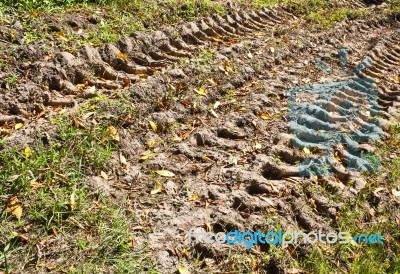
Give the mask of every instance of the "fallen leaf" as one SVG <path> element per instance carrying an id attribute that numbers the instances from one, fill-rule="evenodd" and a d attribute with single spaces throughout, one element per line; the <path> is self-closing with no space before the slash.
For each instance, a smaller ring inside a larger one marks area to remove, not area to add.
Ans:
<path id="1" fill-rule="evenodd" d="M 218 101 L 216 101 L 213 108 L 216 109 L 222 104 Z"/>
<path id="2" fill-rule="evenodd" d="M 126 61 L 128 60 L 128 56 L 125 54 L 121 52 L 119 52 L 118 55 L 118 57 Z"/>
<path id="3" fill-rule="evenodd" d="M 304 147 L 303 150 L 304 153 L 308 155 L 312 154 L 311 153 L 311 151 L 306 147 Z"/>
<path id="4" fill-rule="evenodd" d="M 225 62 L 225 64 L 224 68 L 227 73 L 233 73 L 234 72 L 232 68 L 228 62 Z"/>
<path id="5" fill-rule="evenodd" d="M 146 144 L 148 148 L 154 148 L 156 144 L 156 140 L 152 139 L 148 141 L 147 142 Z"/>
<path id="6" fill-rule="evenodd" d="M 17 197 L 18 196 L 12 196 L 8 201 L 7 205 L 6 212 L 13 214 L 18 220 L 20 220 L 22 216 L 22 206 L 21 206 Z"/>
<path id="7" fill-rule="evenodd" d="M 101 171 L 100 174 L 100 176 L 106 180 L 108 180 L 108 175 L 103 171 Z"/>
<path id="8" fill-rule="evenodd" d="M 156 194 L 162 191 L 162 185 L 159 184 L 155 186 L 155 187 L 151 192 L 152 195 Z"/>
<path id="9" fill-rule="evenodd" d="M 214 163 L 214 161 L 208 157 L 206 156 L 201 156 L 201 158 L 204 162 L 213 163 Z"/>
<path id="10" fill-rule="evenodd" d="M 119 135 L 117 131 L 113 126 L 109 126 L 108 129 L 110 135 L 113 140 L 117 141 L 121 140 L 120 139 Z"/>
<path id="11" fill-rule="evenodd" d="M 189 196 L 189 201 L 194 201 L 199 199 L 199 195 L 196 193 L 192 194 Z"/>
<path id="12" fill-rule="evenodd" d="M 216 85 L 215 81 L 212 79 L 207 79 L 207 83 L 208 82 L 212 85 Z"/>
<path id="13" fill-rule="evenodd" d="M 262 113 L 258 116 L 261 116 L 259 117 L 265 120 L 271 120 L 271 116 L 269 114 L 265 113 Z"/>
<path id="14" fill-rule="evenodd" d="M 149 121 L 149 123 L 151 127 L 154 132 L 157 132 L 157 126 L 153 121 Z"/>
<path id="15" fill-rule="evenodd" d="M 43 187 L 45 186 L 43 184 L 36 181 L 32 181 L 31 183 L 30 181 L 30 185 L 33 189 L 37 189 Z"/>
<path id="16" fill-rule="evenodd" d="M 195 90 L 197 94 L 198 93 L 199 95 L 206 96 L 207 94 L 207 92 L 205 88 L 201 87 L 197 90 Z"/>
<path id="17" fill-rule="evenodd" d="M 80 128 L 86 128 L 85 121 L 82 119 L 78 117 L 72 116 L 73 123 L 75 127 Z"/>
<path id="18" fill-rule="evenodd" d="M 29 158 L 32 154 L 31 148 L 28 146 L 26 146 L 24 150 L 24 154 L 26 158 Z"/>
<path id="19" fill-rule="evenodd" d="M 139 159 L 144 161 L 145 160 L 149 159 L 150 158 L 154 155 L 152 152 L 148 151 L 142 154 L 142 155 Z"/>
<path id="20" fill-rule="evenodd" d="M 68 38 L 64 36 L 65 35 L 61 32 L 57 32 L 56 35 L 56 37 L 62 40 L 67 41 L 68 41 Z"/>
<path id="21" fill-rule="evenodd" d="M 177 267 L 179 274 L 190 274 L 190 273 L 186 267 L 184 266 L 177 266 Z"/>
<path id="22" fill-rule="evenodd" d="M 22 123 L 18 123 L 15 125 L 15 129 L 17 130 L 20 129 L 25 125 Z"/>
<path id="23" fill-rule="evenodd" d="M 75 194 L 73 193 L 71 193 L 70 198 L 70 210 L 73 211 L 74 211 L 75 207 Z"/>
<path id="24" fill-rule="evenodd" d="M 260 143 L 256 142 L 256 144 L 254 146 L 255 149 L 261 149 L 262 147 L 262 145 Z"/>
<path id="25" fill-rule="evenodd" d="M 174 177 L 175 175 L 175 174 L 167 170 L 159 170 L 155 172 L 161 176 L 168 177 Z"/>
<path id="26" fill-rule="evenodd" d="M 119 156 L 121 164 L 126 165 L 127 164 L 127 160 L 126 159 L 122 153 L 121 152 Z"/>

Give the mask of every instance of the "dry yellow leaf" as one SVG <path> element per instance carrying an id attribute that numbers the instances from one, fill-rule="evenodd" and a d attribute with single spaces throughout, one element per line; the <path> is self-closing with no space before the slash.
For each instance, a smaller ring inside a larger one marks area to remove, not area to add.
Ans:
<path id="1" fill-rule="evenodd" d="M 31 148 L 28 146 L 26 146 L 24 150 L 24 153 L 25 157 L 29 158 L 32 154 Z"/>
<path id="2" fill-rule="evenodd" d="M 139 159 L 144 161 L 145 160 L 149 159 L 150 158 L 154 155 L 152 152 L 148 151 L 142 154 L 142 155 Z"/>
<path id="3" fill-rule="evenodd" d="M 22 206 L 21 206 L 17 197 L 18 196 L 14 196 L 10 198 L 7 204 L 6 212 L 13 214 L 18 220 L 20 220 L 22 216 Z"/>
<path id="4" fill-rule="evenodd" d="M 56 37 L 62 40 L 67 41 L 68 41 L 68 37 L 67 39 L 62 32 L 57 32 L 56 35 Z"/>
<path id="5" fill-rule="evenodd" d="M 146 144 L 148 148 L 154 148 L 156 144 L 156 140 L 152 139 L 150 140 L 146 143 Z"/>
<path id="6" fill-rule="evenodd" d="M 205 88 L 202 87 L 197 90 L 195 90 L 196 93 L 200 95 L 205 96 L 207 95 L 207 92 Z"/>
<path id="7" fill-rule="evenodd" d="M 214 80 L 210 78 L 211 79 L 207 79 L 207 83 L 208 82 L 212 85 L 216 85 L 215 81 Z"/>
<path id="8" fill-rule="evenodd" d="M 157 132 L 157 126 L 153 121 L 149 121 L 149 123 L 151 127 L 154 132 Z"/>
<path id="9" fill-rule="evenodd" d="M 20 129 L 25 125 L 22 123 L 18 123 L 15 125 L 15 129 L 17 130 Z"/>
<path id="10" fill-rule="evenodd" d="M 308 155 L 312 153 L 311 152 L 307 147 L 304 147 L 303 150 L 304 153 Z"/>
<path id="11" fill-rule="evenodd" d="M 269 114 L 265 113 L 261 113 L 260 116 L 262 119 L 267 120 L 271 120 L 271 116 Z"/>
<path id="12" fill-rule="evenodd" d="M 156 194 L 162 191 L 162 185 L 156 185 L 155 187 L 151 192 L 152 195 Z"/>
<path id="13" fill-rule="evenodd" d="M 32 181 L 31 183 L 30 181 L 30 186 L 34 189 L 40 188 L 45 186 L 43 184 L 36 181 Z"/>
<path id="14" fill-rule="evenodd" d="M 78 117 L 72 116 L 73 124 L 75 127 L 80 128 L 86 128 L 85 121 Z"/>
<path id="15" fill-rule="evenodd" d="M 155 172 L 161 176 L 168 177 L 173 177 L 176 175 L 170 171 L 166 170 L 159 170 Z"/>
<path id="16" fill-rule="evenodd" d="M 75 86 L 79 89 L 82 89 L 86 87 L 88 85 L 84 84 L 78 84 Z"/>
<path id="17" fill-rule="evenodd" d="M 232 68 L 228 62 L 226 62 L 225 64 L 225 68 L 224 66 L 226 72 L 231 73 L 233 73 L 234 72 Z"/>
<path id="18" fill-rule="evenodd" d="M 109 126 L 108 129 L 108 131 L 110 135 L 113 140 L 119 141 L 120 139 L 119 135 L 117 131 L 113 126 Z"/>
<path id="19" fill-rule="evenodd" d="M 184 266 L 177 266 L 177 267 L 179 274 L 190 274 L 189 270 Z"/>
<path id="20" fill-rule="evenodd" d="M 76 203 L 75 202 L 75 194 L 73 193 L 71 193 L 70 198 L 70 209 L 72 212 L 75 208 Z"/>
<path id="21" fill-rule="evenodd" d="M 127 164 L 127 160 L 126 159 L 122 153 L 121 152 L 119 156 L 121 164 L 126 165 Z"/>
<path id="22" fill-rule="evenodd" d="M 189 201 L 194 201 L 199 199 L 199 195 L 196 193 L 192 194 L 189 196 Z"/>
<path id="23" fill-rule="evenodd" d="M 119 52 L 118 55 L 118 57 L 126 61 L 128 60 L 128 56 L 125 54 L 121 52 Z"/>
<path id="24" fill-rule="evenodd" d="M 100 176 L 106 180 L 108 180 L 108 175 L 103 171 L 101 171 L 100 174 Z"/>

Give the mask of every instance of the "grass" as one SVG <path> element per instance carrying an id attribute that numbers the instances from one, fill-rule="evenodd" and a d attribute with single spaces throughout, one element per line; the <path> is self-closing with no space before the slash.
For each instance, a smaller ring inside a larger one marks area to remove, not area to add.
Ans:
<path id="1" fill-rule="evenodd" d="M 0 154 L 0 186 L 1 208 L 9 207 L 11 197 L 17 197 L 22 209 L 22 216 L 20 220 L 14 213 L 3 210 L 0 215 L 0 271 L 12 273 L 29 269 L 64 270 L 68 273 L 138 273 L 147 270 L 156 273 L 152 259 L 145 254 L 145 250 L 134 248 L 132 227 L 136 226 L 140 217 L 130 207 L 130 201 L 123 199 L 116 202 L 87 186 L 87 176 L 107 172 L 112 155 L 119 147 L 110 132 L 109 127 L 122 121 L 112 119 L 93 125 L 86 124 L 83 128 L 84 122 L 76 123 L 76 119 L 90 112 L 94 112 L 91 117 L 101 120 L 107 109 L 116 109 L 126 116 L 134 111 L 131 105 L 126 102 L 125 93 L 118 93 L 114 99 L 100 97 L 87 101 L 75 115 L 60 115 L 52 119 L 52 123 L 58 128 L 57 133 L 49 141 L 43 132 L 38 132 L 33 144 L 29 144 L 29 154 L 25 146 L 3 149 Z M 0 150 L 6 141 L 0 138 Z"/>

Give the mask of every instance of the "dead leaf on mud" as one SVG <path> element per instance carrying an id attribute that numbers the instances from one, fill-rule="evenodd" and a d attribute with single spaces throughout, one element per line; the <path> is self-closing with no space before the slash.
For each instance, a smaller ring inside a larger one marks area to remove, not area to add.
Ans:
<path id="1" fill-rule="evenodd" d="M 108 175 L 103 171 L 101 171 L 100 174 L 100 176 L 106 180 L 108 180 Z"/>
<path id="2" fill-rule="evenodd" d="M 207 95 L 207 92 L 205 88 L 201 87 L 199 89 L 195 89 L 195 92 L 200 95 L 205 96 Z"/>
<path id="3" fill-rule="evenodd" d="M 126 165 L 127 164 L 127 160 L 122 153 L 120 153 L 119 158 L 122 165 Z"/>
<path id="4" fill-rule="evenodd" d="M 179 274 L 190 274 L 189 270 L 184 266 L 177 266 L 177 267 Z"/>
<path id="5" fill-rule="evenodd" d="M 68 41 L 68 38 L 66 37 L 65 36 L 62 32 L 57 32 L 56 35 L 57 38 L 65 41 Z"/>
<path id="6" fill-rule="evenodd" d="M 267 113 L 261 113 L 260 112 L 259 117 L 265 120 L 271 120 L 271 116 Z"/>
<path id="7" fill-rule="evenodd" d="M 120 139 L 119 135 L 117 131 L 113 126 L 109 126 L 108 128 L 108 132 L 109 132 L 111 138 L 116 141 L 120 141 Z"/>
<path id="8" fill-rule="evenodd" d="M 166 170 L 158 170 L 155 172 L 161 176 L 168 177 L 173 177 L 176 175 L 170 171 Z"/>
<path id="9" fill-rule="evenodd" d="M 151 127 L 154 132 L 157 132 L 157 128 L 158 129 L 156 124 L 152 121 L 149 121 L 149 123 Z"/>
<path id="10" fill-rule="evenodd" d="M 140 158 L 138 158 L 142 161 L 144 161 L 150 158 L 155 154 L 150 151 L 145 151 L 147 152 L 142 153 Z"/>
<path id="11" fill-rule="evenodd" d="M 189 196 L 189 201 L 194 201 L 199 199 L 199 195 L 196 193 L 192 194 Z"/>
<path id="12" fill-rule="evenodd" d="M 161 184 L 159 184 L 155 186 L 155 187 L 151 192 L 152 195 L 156 194 L 163 191 L 161 190 L 163 189 Z"/>
<path id="13" fill-rule="evenodd" d="M 20 129 L 25 125 L 22 123 L 18 123 L 15 125 L 15 129 L 17 130 Z"/>
<path id="14" fill-rule="evenodd" d="M 119 52 L 118 55 L 118 57 L 126 61 L 128 60 L 128 56 L 125 54 L 121 52 Z"/>
<path id="15" fill-rule="evenodd" d="M 20 220 L 22 216 L 22 207 L 18 200 L 17 196 L 13 196 L 8 200 L 7 205 L 6 212 L 13 214 L 18 220 Z"/>
<path id="16" fill-rule="evenodd" d="M 225 71 L 229 74 L 235 73 L 234 72 L 231 66 L 228 62 L 225 62 L 224 67 Z"/>

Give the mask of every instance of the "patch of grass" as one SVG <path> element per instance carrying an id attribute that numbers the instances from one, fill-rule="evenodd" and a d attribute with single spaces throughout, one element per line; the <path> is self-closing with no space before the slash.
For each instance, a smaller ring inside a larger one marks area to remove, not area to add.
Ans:
<path id="1" fill-rule="evenodd" d="M 17 74 L 13 74 L 9 75 L 6 79 L 6 88 L 9 89 L 10 89 L 16 86 L 17 83 L 19 78 Z"/>
<path id="2" fill-rule="evenodd" d="M 107 172 L 112 153 L 118 149 L 118 143 L 110 136 L 109 126 L 121 121 L 108 118 L 107 110 L 116 109 L 125 116 L 133 113 L 134 109 L 127 101 L 123 92 L 116 92 L 113 98 L 95 98 L 82 105 L 79 111 L 72 115 L 60 115 L 51 121 L 58 130 L 51 140 L 44 132 L 38 132 L 33 143 L 29 144 L 30 153 L 26 153 L 26 147 L 17 147 L 5 149 L 0 140 L 0 206 L 2 210 L 0 214 L 0 271 L 25 273 L 29 272 L 50 270 L 71 273 L 140 273 L 147 271 L 158 273 L 154 268 L 155 264 L 150 257 L 146 255 L 146 250 L 134 247 L 132 227 L 137 226 L 140 216 L 136 215 L 128 200 L 112 201 L 87 186 L 87 178 L 91 175 L 98 175 L 102 171 Z M 5 210 L 9 198 L 17 196 L 22 208 L 22 217 L 19 221 L 12 213 Z M 74 120 L 90 112 L 94 113 L 97 120 L 107 120 L 94 124 L 78 123 Z"/>
<path id="3" fill-rule="evenodd" d="M 353 19 L 357 19 L 365 17 L 367 10 L 364 8 L 342 8 L 338 9 L 326 9 L 317 11 L 313 11 L 308 14 L 306 18 L 315 24 L 324 28 L 328 28 L 332 27 L 336 23 L 342 21 L 347 18 Z"/>

